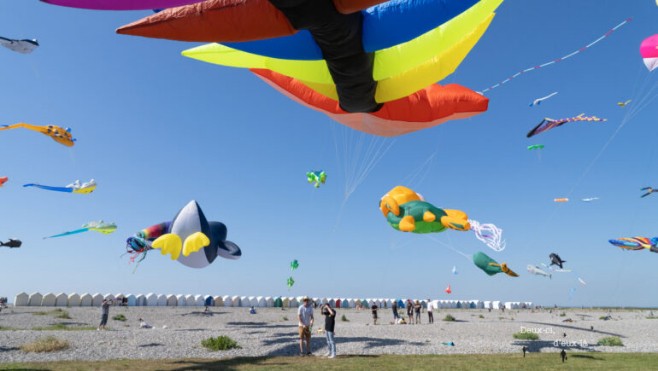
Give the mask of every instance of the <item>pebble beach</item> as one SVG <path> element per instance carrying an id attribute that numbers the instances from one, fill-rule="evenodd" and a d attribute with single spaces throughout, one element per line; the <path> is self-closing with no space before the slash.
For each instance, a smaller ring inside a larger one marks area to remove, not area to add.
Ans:
<path id="1" fill-rule="evenodd" d="M 0 362 L 83 360 L 215 358 L 275 356 L 298 356 L 297 315 L 296 308 L 258 308 L 257 314 L 249 314 L 249 308 L 210 307 L 210 313 L 204 313 L 204 307 L 111 307 L 107 330 L 96 330 L 100 317 L 100 308 L 81 308 L 11 307 L 0 311 Z M 370 310 L 339 309 L 336 324 L 337 355 L 424 354 L 474 354 L 519 353 L 524 345 L 532 352 L 559 352 L 563 347 L 571 352 L 658 352 L 658 321 L 650 310 L 630 310 L 558 309 L 493 311 L 466 309 L 443 309 L 434 312 L 434 323 L 429 325 L 427 313 L 422 314 L 421 324 L 393 325 L 391 309 L 380 309 L 378 325 L 373 325 Z M 49 353 L 26 353 L 19 347 L 47 336 L 69 341 L 70 349 Z M 230 336 L 242 348 L 223 351 L 209 351 L 201 345 L 202 340 L 222 335 Z M 313 356 L 319 357 L 327 352 L 325 336 L 318 331 L 325 321 L 316 308 L 312 340 Z M 596 341 L 609 335 L 622 339 L 623 346 L 599 346 Z M 540 339 L 531 341 L 514 339 L 513 333 L 534 331 Z M 154 327 L 142 330 L 139 326 L 140 317 Z M 51 330 L 47 328 L 58 324 L 67 330 Z M 127 319 L 122 322 L 111 318 L 121 314 Z M 449 313 L 456 321 L 442 321 Z M 68 318 L 57 318 L 66 312 Z"/>

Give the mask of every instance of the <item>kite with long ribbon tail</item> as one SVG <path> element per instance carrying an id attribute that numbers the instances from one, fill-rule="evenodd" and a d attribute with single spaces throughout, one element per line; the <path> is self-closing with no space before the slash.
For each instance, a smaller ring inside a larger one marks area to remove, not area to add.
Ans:
<path id="1" fill-rule="evenodd" d="M 564 125 L 565 123 L 582 121 L 595 122 L 602 122 L 607 121 L 607 119 L 596 117 L 598 116 L 585 116 L 584 113 L 577 116 L 573 117 L 557 119 L 545 118 L 536 126 L 526 134 L 528 138 L 560 126 Z"/>
<path id="2" fill-rule="evenodd" d="M 69 147 L 73 146 L 76 139 L 72 138 L 71 132 L 71 128 L 63 128 L 58 126 L 52 125 L 45 125 L 41 126 L 24 123 L 23 122 L 10 125 L 4 125 L 0 126 L 0 131 L 4 130 L 8 130 L 18 128 L 23 128 L 41 133 L 49 136 L 54 140 L 59 143 Z"/>
<path id="3" fill-rule="evenodd" d="M 502 230 L 495 225 L 490 223 L 482 224 L 475 220 L 469 220 L 471 228 L 475 233 L 477 239 L 485 243 L 489 247 L 495 251 L 499 252 L 505 249 L 507 243 L 502 238 Z"/>
<path id="4" fill-rule="evenodd" d="M 46 237 L 44 239 L 60 237 L 69 235 L 76 234 L 88 231 L 95 231 L 100 233 L 107 234 L 113 233 L 117 229 L 117 225 L 114 223 L 107 223 L 101 220 L 96 222 L 97 221 L 90 222 L 85 224 L 79 229 L 58 234 Z"/>
<path id="5" fill-rule="evenodd" d="M 542 64 L 527 68 L 523 70 L 519 71 L 511 76 L 479 92 L 483 94 L 489 91 L 499 87 L 524 74 L 565 60 L 574 56 L 584 51 L 598 43 L 603 40 L 609 36 L 614 32 L 623 26 L 632 21 L 632 18 L 628 18 L 623 21 L 592 42 L 571 53 L 559 58 L 553 59 L 549 61 Z"/>
<path id="6" fill-rule="evenodd" d="M 32 183 L 23 185 L 23 187 L 34 187 L 46 190 L 53 191 L 68 193 L 83 194 L 87 194 L 92 193 L 96 189 L 97 185 L 96 180 L 92 179 L 88 182 L 80 183 L 80 181 L 78 180 L 64 187 L 50 186 Z"/>

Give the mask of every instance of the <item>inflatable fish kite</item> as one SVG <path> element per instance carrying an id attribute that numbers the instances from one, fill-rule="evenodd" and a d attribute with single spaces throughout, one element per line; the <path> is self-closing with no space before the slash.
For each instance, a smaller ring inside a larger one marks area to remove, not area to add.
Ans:
<path id="1" fill-rule="evenodd" d="M 299 103 L 324 113 L 335 120 L 354 129 L 380 136 L 396 136 L 435 126 L 450 120 L 470 117 L 488 110 L 488 99 L 469 89 L 456 84 L 441 86 L 434 84 L 453 73 L 486 31 L 503 0 L 410 0 L 404 1 L 360 0 L 209 0 L 203 2 L 163 11 L 118 29 L 117 33 L 182 41 L 222 43 L 200 46 L 183 52 L 184 56 L 215 64 L 248 69 L 274 88 Z"/>
<path id="2" fill-rule="evenodd" d="M 22 243 L 22 241 L 17 239 L 11 239 L 11 238 L 6 242 L 0 242 L 0 246 L 12 248 L 17 248 L 21 247 Z"/>
<path id="3" fill-rule="evenodd" d="M 28 54 L 34 51 L 39 45 L 36 39 L 24 39 L 20 40 L 4 38 L 5 37 L 0 37 L 0 45 L 1 45 L 15 52 L 23 54 Z"/>
<path id="4" fill-rule="evenodd" d="M 87 194 L 91 193 L 96 189 L 97 185 L 96 180 L 92 179 L 88 182 L 80 183 L 80 181 L 78 180 L 64 187 L 46 186 L 47 185 L 36 184 L 32 183 L 23 185 L 23 187 L 34 187 L 46 190 L 68 193 L 83 194 Z"/>
<path id="5" fill-rule="evenodd" d="M 403 186 L 396 186 L 380 199 L 380 210 L 387 220 L 390 225 L 395 229 L 403 232 L 424 233 L 431 233 L 440 232 L 448 228 L 463 231 L 468 231 L 470 227 L 467 216 L 464 212 L 457 210 L 440 209 L 425 201 L 421 201 L 421 197 L 415 191 Z"/>
<path id="6" fill-rule="evenodd" d="M 602 122 L 607 120 L 593 116 L 584 116 L 584 114 L 579 115 L 574 117 L 558 119 L 544 118 L 538 125 L 528 132 L 527 137 L 529 138 L 533 136 L 544 132 L 563 125 L 566 123 L 573 122 L 583 121 L 592 122 Z"/>
<path id="7" fill-rule="evenodd" d="M 488 275 L 492 276 L 499 273 L 504 273 L 512 277 L 518 277 L 518 274 L 508 268 L 506 263 L 499 263 L 485 254 L 481 252 L 477 252 L 472 257 L 474 264 Z"/>
<path id="8" fill-rule="evenodd" d="M 0 126 L 0 131 L 14 129 L 19 128 L 23 128 L 41 133 L 49 136 L 54 140 L 59 143 L 69 147 L 73 146 L 76 139 L 72 138 L 71 131 L 70 127 L 65 129 L 61 127 L 53 125 L 49 125 L 41 126 L 24 123 L 18 123 L 11 125 L 4 125 Z"/>
<path id="9" fill-rule="evenodd" d="M 634 237 L 630 238 L 624 237 L 616 240 L 612 239 L 608 241 L 613 245 L 619 247 L 626 250 L 640 250 L 647 249 L 652 252 L 658 253 L 658 237 L 649 238 L 645 237 Z"/>
<path id="10" fill-rule="evenodd" d="M 44 239 L 60 237 L 69 235 L 76 234 L 88 231 L 95 231 L 104 234 L 108 234 L 112 233 L 117 230 L 117 225 L 114 223 L 107 223 L 101 220 L 102 221 L 96 221 L 90 222 L 85 224 L 79 229 L 58 234 L 46 237 Z"/>
<path id="11" fill-rule="evenodd" d="M 127 252 L 134 255 L 131 260 L 142 254 L 140 261 L 146 257 L 145 253 L 153 249 L 159 249 L 163 255 L 169 254 L 172 260 L 176 260 L 186 266 L 194 268 L 203 268 L 209 265 L 219 256 L 228 259 L 235 260 L 241 258 L 241 250 L 235 243 L 226 240 L 227 234 L 227 226 L 220 222 L 208 221 L 197 202 L 192 200 L 178 212 L 172 221 L 157 224 L 142 230 L 134 236 L 127 239 Z"/>
<path id="12" fill-rule="evenodd" d="M 559 255 L 555 253 L 551 253 L 549 256 L 551 262 L 550 266 L 555 265 L 559 266 L 560 269 L 563 269 L 563 263 L 567 262 L 563 260 L 562 260 Z"/>
<path id="13" fill-rule="evenodd" d="M 547 277 L 552 278 L 552 275 L 543 270 L 537 266 L 533 265 L 528 265 L 527 268 L 528 272 L 535 275 L 539 275 Z"/>
<path id="14" fill-rule="evenodd" d="M 312 171 L 306 173 L 308 183 L 309 183 L 313 184 L 315 188 L 319 188 L 320 184 L 324 184 L 326 181 L 326 175 L 325 171 Z"/>
<path id="15" fill-rule="evenodd" d="M 41 1 L 55 5 L 77 8 L 100 10 L 142 10 L 168 8 L 176 7 L 202 1 L 204 0 L 41 0 Z"/>

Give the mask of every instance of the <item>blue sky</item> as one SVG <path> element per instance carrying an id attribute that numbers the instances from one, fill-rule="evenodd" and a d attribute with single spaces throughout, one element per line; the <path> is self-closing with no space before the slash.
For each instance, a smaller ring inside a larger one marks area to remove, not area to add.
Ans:
<path id="1" fill-rule="evenodd" d="M 0 37 L 37 38 L 42 46 L 27 56 L 0 49 L 3 70 L 2 97 L 2 124 L 24 122 L 71 127 L 78 142 L 70 149 L 27 129 L 0 132 L 1 175 L 11 178 L 0 191 L 0 239 L 13 237 L 23 239 L 22 249 L 0 249 L 0 264 L 4 279 L 0 296 L 12 297 L 19 292 L 181 293 L 227 295 L 451 298 L 534 302 L 546 305 L 617 305 L 656 306 L 653 296 L 657 256 L 647 251 L 629 252 L 613 247 L 606 240 L 626 236 L 655 236 L 657 195 L 640 199 L 640 187 L 658 185 L 656 135 L 658 99 L 631 118 L 615 102 L 658 95 L 647 88 L 658 83 L 658 75 L 647 72 L 638 53 L 640 41 L 656 32 L 658 9 L 654 1 L 507 1 L 501 5 L 490 28 L 454 74 L 444 81 L 480 90 L 522 69 L 568 54 L 593 40 L 624 19 L 633 16 L 633 21 L 594 47 L 566 61 L 529 73 L 487 94 L 491 103 L 487 113 L 392 139 L 379 139 L 341 126 L 321 114 L 294 103 L 246 71 L 206 64 L 179 56 L 181 51 L 200 44 L 115 35 L 115 28 L 150 14 L 146 11 L 110 12 L 69 9 L 32 1 L 3 1 L 0 5 Z M 243 258 L 234 262 L 219 258 L 206 269 L 191 269 L 153 251 L 134 273 L 124 252 L 125 239 L 142 228 L 170 219 L 192 198 L 198 201 L 209 220 L 223 221 L 228 227 L 228 237 L 242 248 Z M 380 197 L 395 185 L 408 185 L 438 207 L 459 209 L 480 222 L 494 223 L 503 229 L 508 248 L 494 253 L 469 232 L 448 231 L 431 237 L 392 230 L 376 206 Z M 572 123 L 529 139 L 524 135 L 544 117 L 568 117 L 584 113 L 609 119 L 603 123 Z M 517 271 L 522 277 L 487 276 L 455 250 L 467 255 L 482 251 Z M 361 175 L 368 159 L 367 144 L 390 147 L 347 200 L 345 170 L 356 165 L 353 174 Z M 26 182 L 59 185 L 96 178 L 99 188 L 91 195 L 64 194 L 22 187 Z M 108 236 L 92 232 L 50 240 L 41 239 L 97 219 L 116 222 L 120 229 Z M 574 272 L 554 274 L 551 280 L 526 273 L 525 265 L 547 263 L 550 252 L 557 252 Z M 305 182 L 306 170 L 325 169 L 328 183 L 317 189 Z M 300 262 L 291 291 L 285 287 L 293 258 Z M 538 107 L 527 107 L 532 100 L 557 90 L 559 94 Z M 525 147 L 539 143 L 546 145 L 540 156 Z M 554 204 L 554 197 L 570 197 L 570 203 Z M 583 197 L 600 197 L 595 203 L 579 202 Z M 449 297 L 442 291 L 449 283 L 454 291 Z M 344 161 L 346 151 L 357 156 Z M 455 264 L 460 274 L 450 273 Z"/>

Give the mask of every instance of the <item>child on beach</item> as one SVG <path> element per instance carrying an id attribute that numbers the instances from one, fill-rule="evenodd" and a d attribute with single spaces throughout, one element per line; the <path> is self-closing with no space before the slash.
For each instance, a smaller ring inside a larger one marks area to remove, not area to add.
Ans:
<path id="1" fill-rule="evenodd" d="M 373 303 L 373 304 L 371 307 L 372 314 L 374 325 L 377 325 L 377 321 L 378 317 L 377 312 L 378 307 L 377 305 Z"/>

